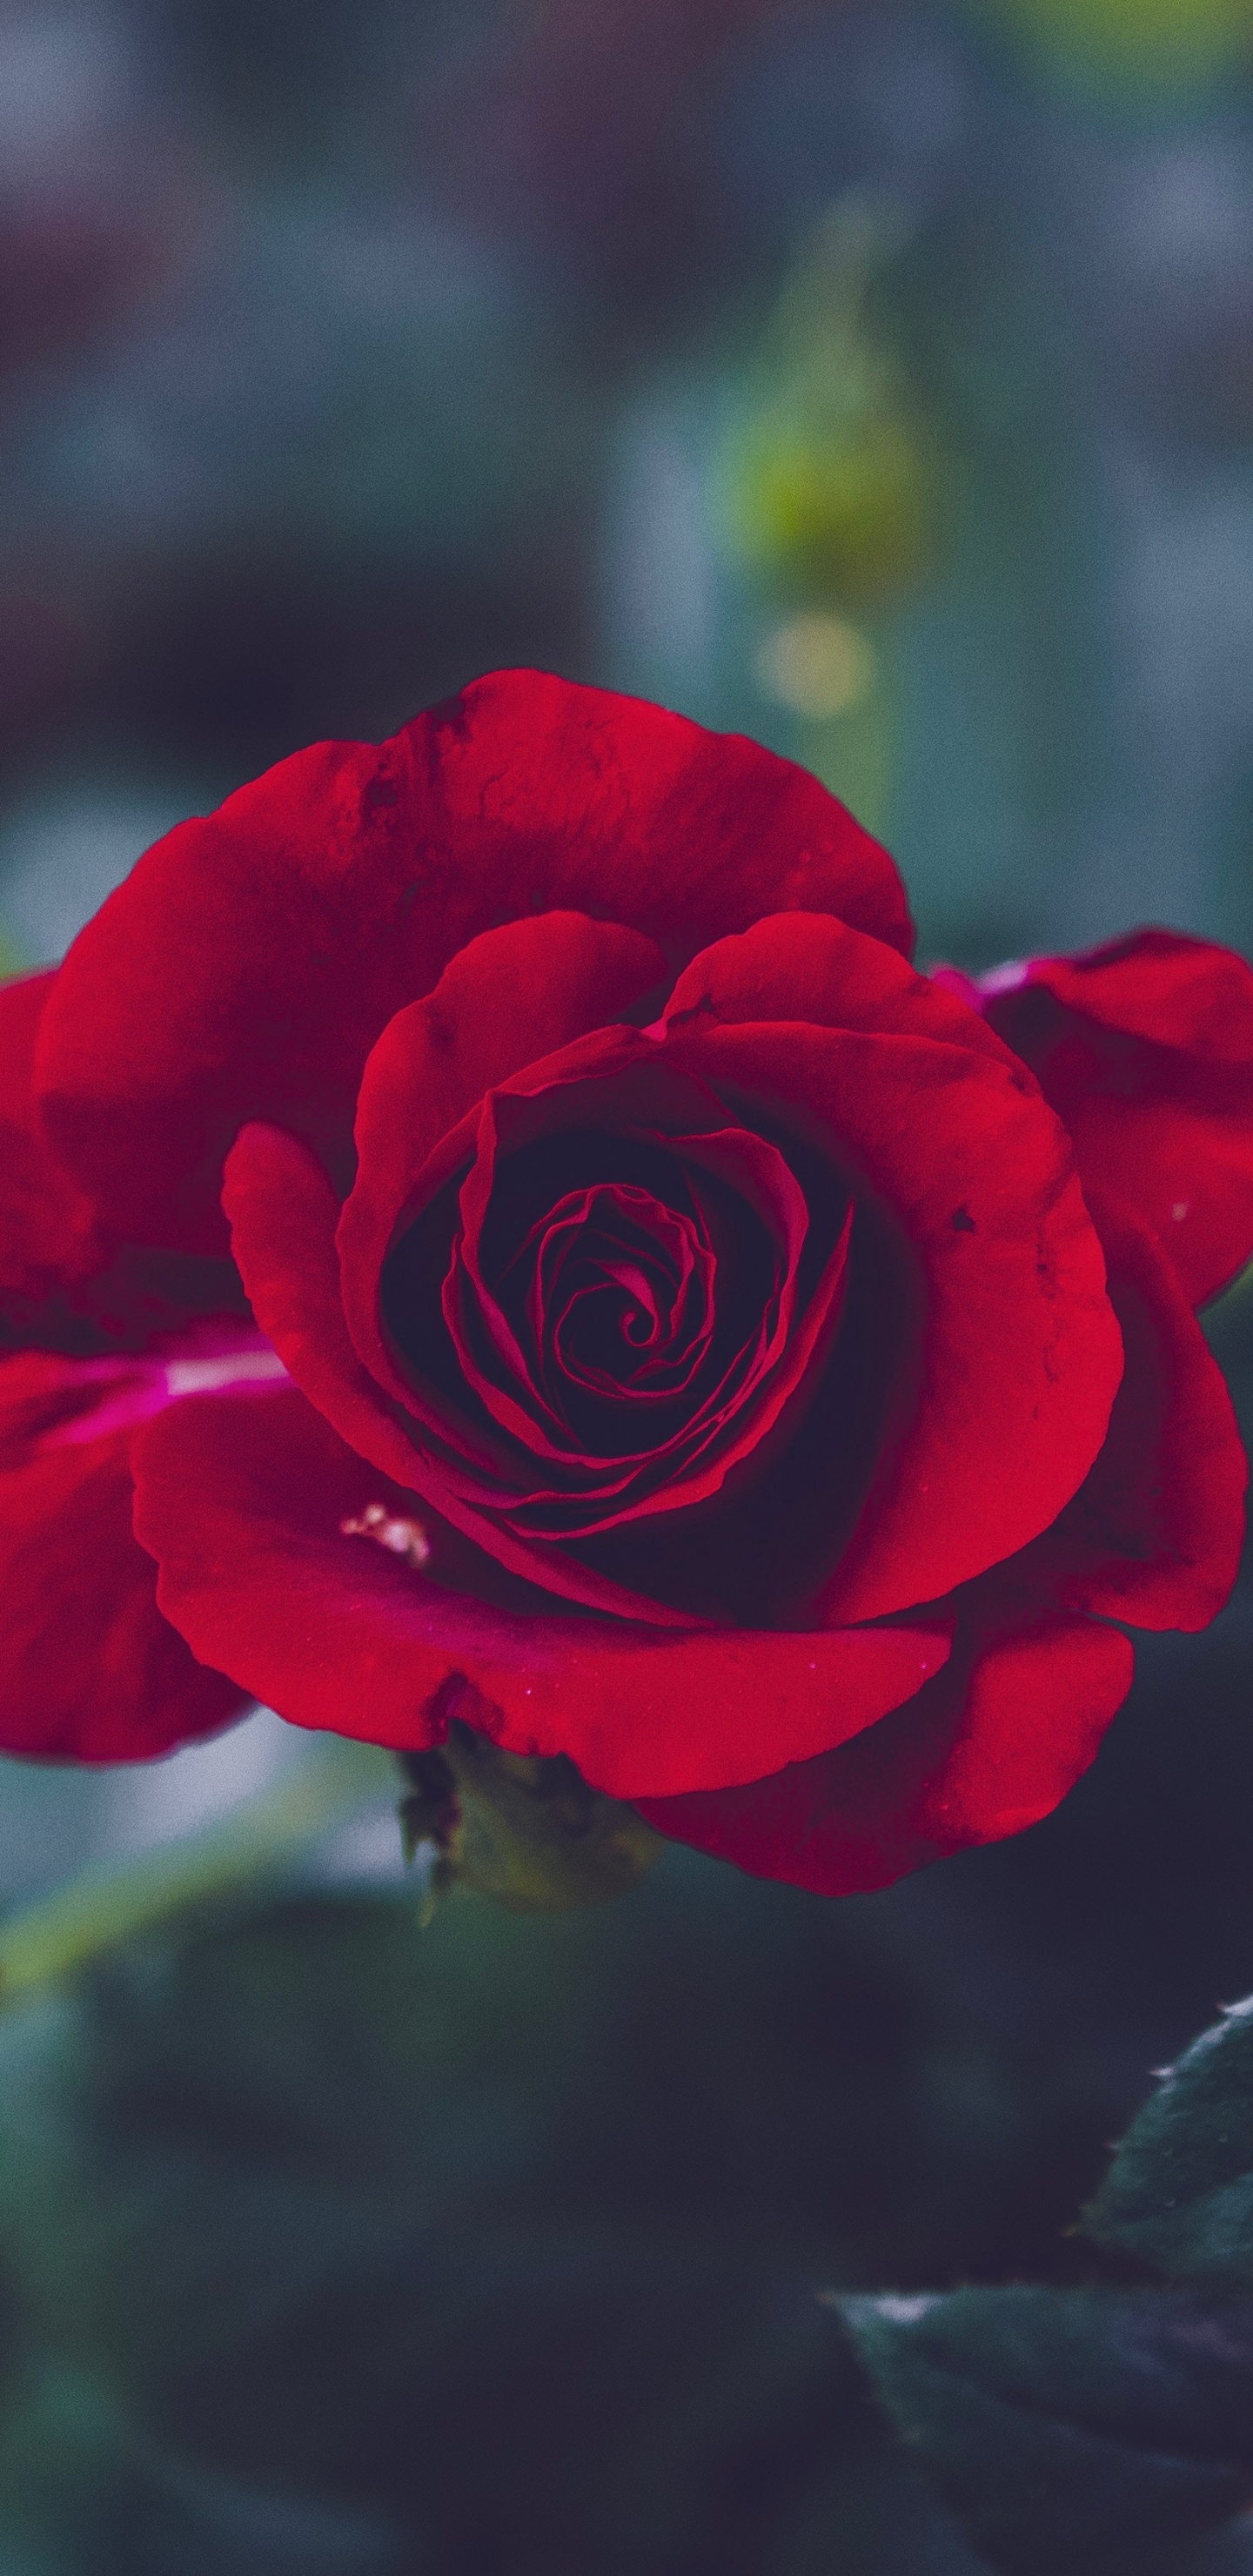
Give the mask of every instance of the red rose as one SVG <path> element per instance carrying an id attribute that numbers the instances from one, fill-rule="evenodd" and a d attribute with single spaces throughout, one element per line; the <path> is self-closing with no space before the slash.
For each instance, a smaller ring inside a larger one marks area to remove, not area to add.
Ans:
<path id="1" fill-rule="evenodd" d="M 763 1872 L 831 1892 L 875 1886 L 936 1853 L 1011 1832 L 1049 1811 L 1089 1760 L 1131 1677 L 1131 1647 L 1116 1625 L 1201 1627 L 1233 1581 L 1245 1469 L 1227 1395 L 1192 1314 L 1253 1248 L 1253 975 L 1225 952 L 1153 931 L 1085 960 L 1042 962 L 973 984 L 910 970 L 908 913 L 892 863 L 812 778 L 760 749 L 640 704 L 524 672 L 483 680 L 381 746 L 319 745 L 157 844 L 81 936 L 58 974 L 9 988 L 0 1002 L 0 1113 L 7 1131 L 3 1254 L 4 1738 L 14 1749 L 105 1759 L 163 1750 L 260 1697 L 293 1721 L 419 1750 L 461 1716 L 514 1752 L 571 1754 L 586 1778 L 673 1835 Z"/>

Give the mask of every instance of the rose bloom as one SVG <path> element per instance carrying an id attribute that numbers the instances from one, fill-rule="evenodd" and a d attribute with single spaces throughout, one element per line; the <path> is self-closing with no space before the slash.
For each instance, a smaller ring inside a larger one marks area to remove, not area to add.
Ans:
<path id="1" fill-rule="evenodd" d="M 1245 1465 L 1228 1397 L 1195 1318 L 1253 1248 L 1253 974 L 1224 950 L 1162 931 L 969 980 L 913 972 L 908 908 L 891 859 L 810 775 L 756 746 L 631 700 L 523 671 L 482 679 L 381 745 L 319 744 L 159 841 L 83 932 L 61 967 L 0 994 L 2 1739 L 15 1753 L 96 1762 L 152 1756 L 217 1728 L 257 1699 L 296 1723 L 412 1750 L 439 1745 L 456 1718 L 518 1754 L 558 1755 L 676 1839 L 821 1892 L 869 1889 L 938 1854 L 1012 1833 L 1049 1812 L 1088 1763 L 1131 1681 L 1130 1626 L 1200 1629 L 1229 1593 L 1241 1537 Z"/>

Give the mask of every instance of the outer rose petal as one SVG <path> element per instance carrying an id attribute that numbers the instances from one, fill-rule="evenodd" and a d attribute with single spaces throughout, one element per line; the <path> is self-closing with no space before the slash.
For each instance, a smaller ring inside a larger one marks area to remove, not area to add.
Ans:
<path id="1" fill-rule="evenodd" d="M 1118 1631 L 1081 1617 L 1025 1611 L 974 1642 L 956 1645 L 949 1666 L 913 1700 L 841 1748 L 742 1788 L 706 1795 L 636 1802 L 657 1830 L 749 1870 L 830 1896 L 867 1892 L 948 1853 L 1016 1833 L 1054 1810 L 1092 1760 L 1106 1726 L 1131 1687 L 1132 1646 Z"/>
<path id="2" fill-rule="evenodd" d="M 0 1301 L 12 1311 L 14 1299 L 33 1301 L 88 1274 L 100 1261 L 101 1251 L 91 1204 L 72 1179 L 54 1163 L 39 1127 L 32 1092 L 35 1047 L 56 973 L 45 973 L 9 983 L 0 988 Z"/>
<path id="3" fill-rule="evenodd" d="M 674 963 L 766 912 L 797 907 L 834 913 L 905 951 L 911 934 L 902 888 L 889 858 L 811 776 L 744 739 L 717 735 L 654 706 L 528 671 L 483 678 L 382 745 L 325 744 L 296 755 L 235 795 L 211 818 L 181 825 L 149 852 L 75 943 L 60 972 L 40 1051 L 40 1093 L 57 1147 L 118 1230 L 196 1251 L 221 1250 L 220 1169 L 231 1138 L 248 1119 L 272 1120 L 306 1137 L 330 1160 L 345 1146 L 365 1055 L 396 1011 L 430 990 L 452 955 L 495 921 L 567 907 L 620 921 L 661 942 Z"/>
<path id="4" fill-rule="evenodd" d="M 138 1350 L 155 1334 L 176 1332 L 198 1317 L 238 1314 L 244 1302 L 231 1264 L 120 1248 L 101 1237 L 91 1203 L 49 1151 L 31 1094 L 35 1045 L 56 974 L 47 972 L 0 987 L 0 1347 L 95 1352 L 119 1345 Z"/>
<path id="5" fill-rule="evenodd" d="M 248 1706 L 248 1692 L 198 1662 L 157 1609 L 152 1563 L 133 1537 L 130 1438 L 122 1432 L 88 1442 L 39 1448 L 39 1435 L 62 1420 L 68 1404 L 63 1363 L 30 1353 L 0 1363 L 0 1585 L 5 1609 L 0 1631 L 0 1741 L 9 1753 L 91 1763 L 144 1759 L 221 1727 Z"/>
<path id="6" fill-rule="evenodd" d="M 1200 1630 L 1220 1611 L 1236 1579 L 1243 1535 L 1247 1462 L 1227 1388 L 1156 1234 L 1131 1207 L 1094 1198 L 1092 1210 L 1108 1258 L 1111 1298 L 1123 1335 L 1127 1363 L 1102 1452 L 1077 1495 L 1050 1530 L 1024 1554 L 1015 1570 L 1044 1581 L 1060 1601 L 1150 1629 Z"/>
<path id="7" fill-rule="evenodd" d="M 298 1394 L 224 1406 L 193 1400 L 136 1436 L 137 1532 L 161 1565 L 158 1600 L 198 1652 L 226 1658 L 237 1680 L 292 1721 L 411 1749 L 440 1741 L 458 1695 L 504 1748 L 526 1754 L 569 1753 L 591 1784 L 617 1796 L 659 1795 L 753 1776 L 759 1766 L 848 1737 L 917 1690 L 948 1652 L 944 1625 L 807 1635 L 739 1630 L 679 1632 L 551 1613 L 445 1528 L 423 1516 L 430 1566 L 418 1572 L 340 1526 L 380 1499 L 397 1516 L 410 1513 L 412 1497 L 383 1483 Z"/>
<path id="8" fill-rule="evenodd" d="M 963 990 L 985 1010 L 989 1023 L 1032 1069 L 1074 1137 L 1083 1184 L 1129 1200 L 1160 1234 L 1193 1305 L 1202 1304 L 1227 1284 L 1253 1251 L 1253 973 L 1241 958 L 1208 942 L 1148 929 L 1082 956 L 1037 960 L 998 971 Z"/>

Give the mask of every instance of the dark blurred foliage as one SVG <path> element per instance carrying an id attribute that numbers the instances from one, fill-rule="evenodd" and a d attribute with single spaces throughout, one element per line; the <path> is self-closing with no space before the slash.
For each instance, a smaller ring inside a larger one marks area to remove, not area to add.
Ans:
<path id="1" fill-rule="evenodd" d="M 877 1897 L 833 1906 L 672 1851 L 633 1895 L 591 1913 L 524 1919 L 454 1896 L 424 1931 L 406 1897 L 292 1892 L 181 1919 L 10 2009 L 0 2029 L 0 2273 L 8 2282 L 9 2458 L 0 2541 L 22 2571 L 345 2568 L 587 2576 L 810 2576 L 834 2566 L 906 2576 L 971 2576 L 981 2564 L 893 2449 L 819 2289 L 1034 2277 L 1068 2290 L 1095 2270 L 1071 2223 L 1158 2064 L 1211 2013 L 1215 1988 L 1253 1978 L 1246 1858 L 1249 1757 L 1239 1616 L 1200 1652 L 1163 1648 L 1087 1782 L 1045 1827 Z M 1236 2569 L 1243 2543 L 1224 2537 L 1162 2567 Z"/>
<path id="2" fill-rule="evenodd" d="M 381 734 L 482 668 L 520 660 L 647 692 L 808 760 L 890 837 L 915 893 L 926 947 L 977 962 L 1158 917 L 1248 946 L 1253 805 L 1253 121 L 1241 11 L 1130 0 L 357 0 L 0 0 L 0 919 L 27 955 L 56 951 L 152 832 L 322 733 Z M 1156 2067 L 1253 1980 L 1253 1610 L 1246 1590 L 1207 1637 L 1147 1642 L 1135 1691 L 1090 1776 L 1048 1824 L 873 1898 L 832 1906 L 670 1853 L 638 1892 L 600 1913 L 529 1923 L 457 1897 L 424 1933 L 400 1900 L 302 1895 L 172 1926 L 0 2024 L 0 2570 L 11 2576 L 903 2576 L 974 2576 L 981 2562 L 896 2452 L 820 2289 L 1087 2282 L 1094 2257 L 1067 2231 Z M 1214 1320 L 1214 1342 L 1253 1421 L 1253 1300 L 1240 1290 Z M 1235 2528 L 1186 2560 L 1196 2576 L 1253 2567 L 1253 2543 Z"/>

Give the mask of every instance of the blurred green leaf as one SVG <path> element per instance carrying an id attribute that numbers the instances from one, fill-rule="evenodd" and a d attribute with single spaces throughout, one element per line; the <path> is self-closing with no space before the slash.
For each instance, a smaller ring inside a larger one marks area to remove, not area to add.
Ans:
<path id="1" fill-rule="evenodd" d="M 138 2569 L 141 2552 L 142 2490 L 125 2423 L 101 2390 L 75 2373 L 33 2362 L 6 2387 L 0 2418 L 0 2567 L 11 2576 L 112 2576 L 124 2564 Z"/>
<path id="2" fill-rule="evenodd" d="M 593 2061 L 569 2047 L 559 1981 L 543 1988 L 540 1953 L 509 1960 L 510 1920 L 462 1899 L 467 1955 L 438 1950 L 400 1901 L 309 1896 L 177 1923 L 96 1961 L 73 1987 L 35 1992 L 0 2022 L 0 2240 L 41 2348 L 121 2407 L 143 2441 L 215 2481 L 405 2519 L 441 2570 L 514 2563 L 569 2576 L 604 2570 L 688 2576 L 720 2516 L 719 2569 L 757 2576 L 774 2522 L 838 2452 L 847 2421 L 865 2442 L 866 2407 L 846 2357 L 834 2350 L 806 2279 L 745 2252 L 592 2213 L 561 2191 L 551 2215 L 518 2207 L 518 2178 L 549 2169 L 556 2111 L 590 2079 Z M 484 1924 L 500 1967 L 494 1995 L 474 1992 Z"/>
<path id="3" fill-rule="evenodd" d="M 884 2407 L 936 2490 L 967 2524 L 980 2551 L 1007 2576 L 1060 2576 L 1158 2566 L 1163 2550 L 1230 2517 L 1253 2492 L 1253 2305 L 1214 2306 L 1185 2291 L 1012 2286 L 903 2297 L 847 2297 L 835 2300 Z"/>
<path id="4" fill-rule="evenodd" d="M 90 2379 L 34 2357 L 9 2392 L 0 2415 L 0 2568 L 5 2576 L 153 2576 L 307 2576 L 412 2576 L 412 2559 L 398 2526 L 295 2496 L 255 2490 L 189 2471 L 186 2464 L 155 2449 Z"/>
<path id="5" fill-rule="evenodd" d="M 293 1858 L 378 1795 L 381 1765 L 374 1749 L 329 1736 L 290 1778 L 244 1802 L 226 1817 L 179 1836 L 143 1854 L 101 1860 L 30 1903 L 18 1907 L 0 1923 L 0 2001 L 8 2002 L 29 1988 L 66 1976 L 94 1957 L 173 1916 L 283 1871 Z"/>
<path id="6" fill-rule="evenodd" d="M 1116 2149 L 1106 2179 L 1084 2214 L 1085 2231 L 1099 2242 L 1136 2255 L 1169 2275 L 1253 2288 L 1253 1998 L 1230 2009 L 1219 2024 L 1203 2034 L 1169 2070 Z"/>
<path id="7" fill-rule="evenodd" d="M 230 1887 L 68 1960 L 69 1973 L 29 1981 L 0 2016 L 0 2269 L 12 2270 L 44 2363 L 89 2385 L 124 2419 L 170 2506 L 176 2538 L 144 2541 L 158 2503 L 130 2496 L 128 2576 L 216 2576 L 217 2566 L 304 2576 L 324 2564 L 302 2530 L 363 2550 L 371 2572 L 393 2523 L 407 2534 L 400 2563 L 458 2576 L 797 2576 L 975 2576 L 985 2562 L 901 2460 L 851 2355 L 813 2299 L 813 2282 L 1000 2255 L 1023 2154 L 1048 2164 L 1052 2105 L 1031 2062 L 1031 2090 L 1016 2092 L 917 1942 L 877 1942 L 881 1909 L 836 1908 L 670 1849 L 632 1895 L 600 1912 L 520 1916 L 456 1892 L 423 1932 L 407 1895 Z"/>
<path id="8" fill-rule="evenodd" d="M 273 2328 L 329 2271 L 371 2269 L 404 2225 L 430 2215 L 421 2175 L 423 2054 L 404 2043 L 421 1994 L 420 1935 L 408 1911 L 394 1903 L 331 1904 L 312 1899 L 184 1924 L 101 1962 L 75 1987 L 48 1990 L 0 2023 L 0 2224 L 33 2314 L 46 2337 L 86 2367 L 106 2366 L 121 2381 L 160 2386 L 177 2353 L 206 2357 Z"/>

